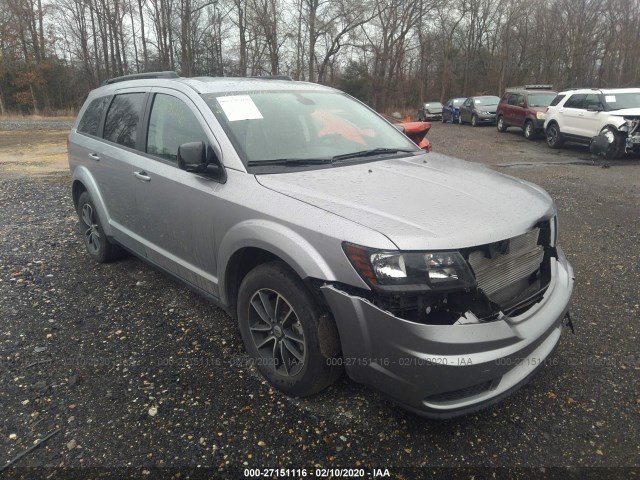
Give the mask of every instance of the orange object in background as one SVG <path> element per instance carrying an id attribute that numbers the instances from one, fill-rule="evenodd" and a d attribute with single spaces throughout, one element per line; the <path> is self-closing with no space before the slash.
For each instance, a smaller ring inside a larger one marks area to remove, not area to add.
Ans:
<path id="1" fill-rule="evenodd" d="M 407 123 L 403 123 L 401 124 L 404 129 L 404 133 L 415 143 L 422 149 L 430 152 L 432 151 L 432 147 L 428 139 L 424 138 L 432 126 L 432 122 L 409 122 Z"/>

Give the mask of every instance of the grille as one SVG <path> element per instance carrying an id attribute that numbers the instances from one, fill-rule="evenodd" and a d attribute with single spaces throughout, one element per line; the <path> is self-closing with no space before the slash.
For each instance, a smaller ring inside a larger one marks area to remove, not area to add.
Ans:
<path id="1" fill-rule="evenodd" d="M 492 301 L 501 305 L 509 304 L 511 300 L 515 300 L 532 285 L 528 280 L 530 276 L 539 270 L 544 257 L 544 247 L 538 244 L 540 229 L 536 228 L 524 234 L 505 241 L 487 245 L 469 254 L 469 263 L 473 269 L 478 286 L 483 290 Z"/>

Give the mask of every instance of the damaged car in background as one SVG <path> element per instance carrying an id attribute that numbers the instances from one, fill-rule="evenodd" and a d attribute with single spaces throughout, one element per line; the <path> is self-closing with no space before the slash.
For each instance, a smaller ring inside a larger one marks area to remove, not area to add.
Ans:
<path id="1" fill-rule="evenodd" d="M 545 119 L 544 126 L 547 145 L 552 148 L 561 148 L 565 142 L 570 142 L 589 145 L 595 137 L 600 137 L 599 142 L 607 145 L 602 155 L 609 160 L 621 157 L 630 152 L 640 152 L 640 88 L 601 89 L 590 88 L 586 89 L 576 89 L 560 92 L 552 102 L 544 115 Z"/>
<path id="2" fill-rule="evenodd" d="M 573 271 L 558 244 L 558 223 L 554 201 L 538 186 L 451 157 L 426 152 L 371 109 L 340 91 L 314 84 L 276 79 L 224 78 L 184 78 L 167 72 L 118 78 L 91 92 L 68 137 L 73 199 L 89 255 L 99 262 L 114 261 L 125 249 L 176 278 L 234 316 L 249 356 L 269 383 L 289 396 L 306 396 L 323 390 L 344 371 L 354 380 L 373 387 L 407 409 L 429 417 L 446 418 L 470 413 L 501 400 L 528 381 L 558 344 L 574 284 Z"/>

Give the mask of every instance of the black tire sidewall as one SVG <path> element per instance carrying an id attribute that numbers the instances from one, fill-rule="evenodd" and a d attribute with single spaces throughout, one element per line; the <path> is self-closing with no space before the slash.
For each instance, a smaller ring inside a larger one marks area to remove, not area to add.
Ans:
<path id="1" fill-rule="evenodd" d="M 237 304 L 237 315 L 240 332 L 249 356 L 256 361 L 256 366 L 271 385 L 288 395 L 297 397 L 311 395 L 323 389 L 335 380 L 338 367 L 322 354 L 319 339 L 320 318 L 323 313 L 299 278 L 283 262 L 271 262 L 257 266 L 246 275 L 240 285 Z M 294 376 L 285 376 L 277 372 L 263 361 L 256 347 L 249 328 L 249 309 L 250 301 L 254 294 L 261 289 L 270 289 L 280 294 L 291 306 L 298 316 L 302 327 L 305 339 L 305 352 L 303 369 Z"/>
<path id="2" fill-rule="evenodd" d="M 109 262 L 111 253 L 109 249 L 110 246 L 104 231 L 102 227 L 101 222 L 94 204 L 88 192 L 84 191 L 80 196 L 78 200 L 77 213 L 79 218 L 81 234 L 82 234 L 85 247 L 90 256 L 99 263 Z M 87 244 L 87 239 L 85 233 L 85 224 L 82 218 L 82 210 L 85 204 L 89 204 L 91 207 L 94 214 L 97 227 L 100 238 L 100 248 L 95 253 L 90 250 Z"/>
<path id="3" fill-rule="evenodd" d="M 533 123 L 530 121 L 526 121 L 524 127 L 524 136 L 529 140 L 533 140 L 535 137 L 535 128 L 533 127 Z M 529 130 L 529 134 L 527 133 Z"/>

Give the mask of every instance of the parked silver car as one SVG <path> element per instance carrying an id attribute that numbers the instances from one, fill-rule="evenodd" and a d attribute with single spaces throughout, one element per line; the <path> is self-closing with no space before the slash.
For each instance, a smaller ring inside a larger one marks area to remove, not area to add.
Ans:
<path id="1" fill-rule="evenodd" d="M 426 153 L 371 109 L 337 90 L 310 83 L 246 78 L 182 78 L 167 73 L 115 79 L 90 93 L 69 136 L 69 153 L 73 198 L 89 255 L 100 263 L 117 259 L 123 248 L 168 273 L 221 306 L 236 319 L 248 353 L 270 384 L 289 395 L 302 396 L 318 392 L 334 381 L 344 368 L 352 379 L 374 387 L 408 409 L 427 416 L 443 418 L 469 413 L 502 399 L 530 379 L 557 345 L 574 284 L 573 272 L 557 243 L 556 207 L 547 193 L 535 185 L 437 153 Z"/>

